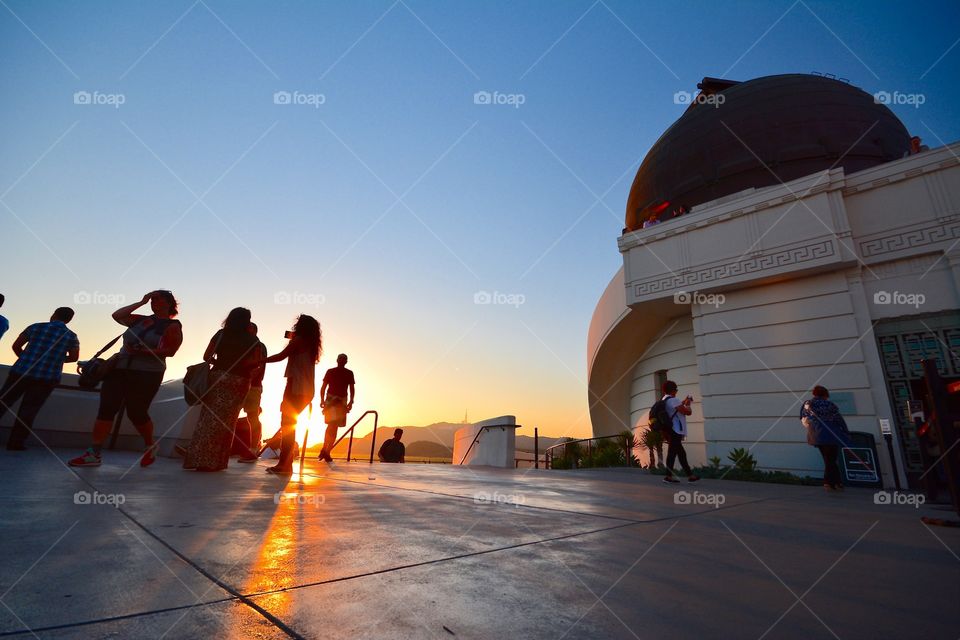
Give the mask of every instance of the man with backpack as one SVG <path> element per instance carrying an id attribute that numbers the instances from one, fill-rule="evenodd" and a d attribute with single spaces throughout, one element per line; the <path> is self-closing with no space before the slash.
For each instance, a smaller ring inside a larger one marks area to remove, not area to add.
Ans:
<path id="1" fill-rule="evenodd" d="M 661 432 L 668 445 L 666 465 L 666 475 L 663 481 L 667 483 L 675 483 L 680 482 L 673 475 L 673 468 L 674 462 L 678 457 L 682 468 L 689 482 L 696 482 L 700 478 L 693 474 L 688 464 L 685 450 L 682 443 L 687 434 L 686 416 L 691 415 L 692 396 L 687 396 L 683 401 L 677 398 L 678 387 L 675 382 L 668 380 L 662 384 L 663 397 L 651 408 L 649 416 L 652 428 Z"/>

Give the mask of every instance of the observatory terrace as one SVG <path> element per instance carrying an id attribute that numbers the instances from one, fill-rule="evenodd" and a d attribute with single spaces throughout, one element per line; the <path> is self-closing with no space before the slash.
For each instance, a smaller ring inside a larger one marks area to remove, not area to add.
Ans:
<path id="1" fill-rule="evenodd" d="M 303 473 L 284 480 L 263 472 L 263 465 L 234 465 L 222 475 L 189 474 L 168 458 L 142 470 L 134 453 L 109 451 L 103 467 L 71 470 L 62 464 L 71 451 L 38 449 L 0 456 L 0 470 L 5 480 L 1 519 L 8 551 L 0 572 L 0 636 L 30 638 L 761 638 L 956 638 L 960 632 L 960 530 L 922 525 L 920 515 L 951 515 L 934 507 L 875 503 L 873 491 L 851 489 L 827 496 L 818 488 L 755 484 L 716 480 L 670 487 L 638 470 L 559 471 L 342 463 L 332 467 L 308 460 Z"/>

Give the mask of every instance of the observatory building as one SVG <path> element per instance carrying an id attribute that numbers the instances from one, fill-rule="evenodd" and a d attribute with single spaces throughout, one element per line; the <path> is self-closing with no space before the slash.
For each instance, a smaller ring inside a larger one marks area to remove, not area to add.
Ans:
<path id="1" fill-rule="evenodd" d="M 879 446 L 880 465 L 885 482 L 915 480 L 921 472 L 917 439 L 906 413 L 908 399 L 920 399 L 921 359 L 936 358 L 946 379 L 960 379 L 960 143 L 919 149 L 895 114 L 871 95 L 843 81 L 812 75 L 777 75 L 741 82 L 705 78 L 686 112 L 655 142 L 638 170 L 627 201 L 625 227 L 617 243 L 624 262 L 603 293 L 593 315 L 588 336 L 589 403 L 594 436 L 610 435 L 628 428 L 643 430 L 661 382 L 669 378 L 695 398 L 686 447 L 694 465 L 739 447 L 751 447 L 760 467 L 816 476 L 823 470 L 819 452 L 808 446 L 797 413 L 815 384 L 827 386 L 852 431 L 870 432 L 881 446 L 881 418 L 893 425 L 894 460 Z"/>

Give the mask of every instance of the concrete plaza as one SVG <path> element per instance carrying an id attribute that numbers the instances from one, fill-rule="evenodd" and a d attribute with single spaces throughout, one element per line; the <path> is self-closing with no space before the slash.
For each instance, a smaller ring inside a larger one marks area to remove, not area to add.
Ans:
<path id="1" fill-rule="evenodd" d="M 75 452 L 34 447 L 29 452 L 0 454 L 3 485 L 0 527 L 7 550 L 0 575 L 0 636 L 49 638 L 752 638 L 957 638 L 960 634 L 960 529 L 924 526 L 920 515 L 952 516 L 930 505 L 875 504 L 872 490 L 854 489 L 827 495 L 819 488 L 710 480 L 673 486 L 637 470 L 550 471 L 384 464 L 307 462 L 304 472 L 286 480 L 263 472 L 267 463 L 239 465 L 219 474 L 186 473 L 170 458 L 141 470 L 133 453 L 107 451 L 103 467 L 71 470 L 62 462 Z"/>

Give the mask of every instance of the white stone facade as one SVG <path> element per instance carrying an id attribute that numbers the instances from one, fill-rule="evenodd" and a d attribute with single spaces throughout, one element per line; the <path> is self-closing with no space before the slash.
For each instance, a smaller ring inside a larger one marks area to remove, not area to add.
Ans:
<path id="1" fill-rule="evenodd" d="M 712 455 L 723 457 L 734 447 L 751 447 L 761 467 L 817 476 L 823 467 L 818 453 L 807 444 L 796 414 L 816 383 L 827 387 L 837 397 L 851 430 L 872 433 L 877 441 L 885 483 L 893 484 L 892 468 L 879 429 L 879 418 L 894 419 L 899 406 L 890 399 L 891 378 L 885 372 L 877 336 L 880 326 L 931 332 L 925 354 L 939 349 L 942 358 L 953 359 L 953 323 L 960 304 L 960 142 L 845 176 L 841 168 L 821 172 L 778 186 L 749 190 L 694 207 L 690 213 L 655 226 L 624 234 L 618 242 L 625 264 L 602 295 L 591 324 L 588 342 L 589 399 L 595 436 L 645 426 L 659 370 L 696 398 L 687 449 L 693 464 L 703 464 Z M 902 474 L 907 466 L 901 442 L 895 442 L 896 464 Z M 903 366 L 916 366 L 911 357 Z"/>

